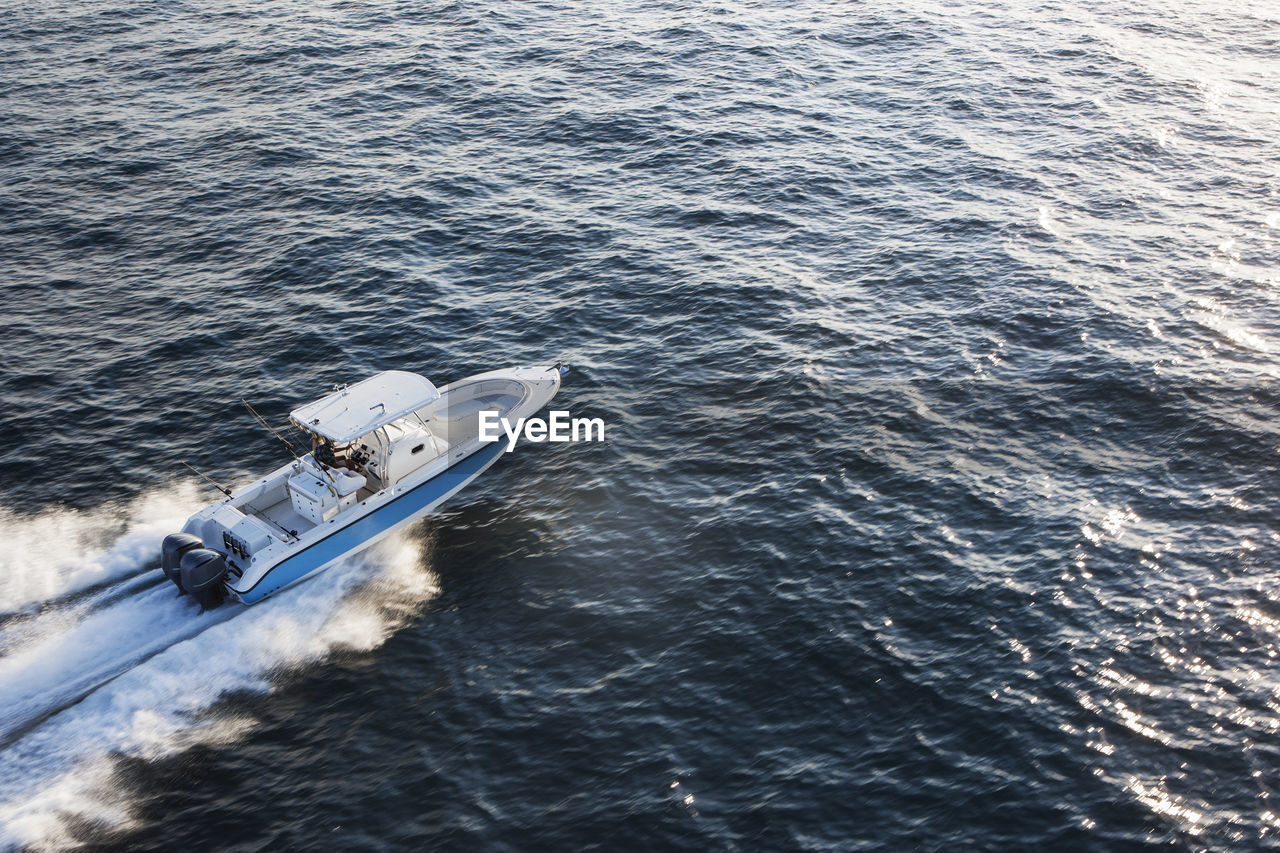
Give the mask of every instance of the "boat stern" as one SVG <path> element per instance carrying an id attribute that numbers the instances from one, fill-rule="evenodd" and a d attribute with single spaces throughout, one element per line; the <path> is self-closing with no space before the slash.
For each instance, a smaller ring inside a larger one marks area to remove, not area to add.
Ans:
<path id="1" fill-rule="evenodd" d="M 161 551 L 161 568 L 166 577 L 175 583 L 181 594 L 192 594 L 204 610 L 219 606 L 228 596 L 239 599 L 231 584 L 245 574 L 253 574 L 260 563 L 272 560 L 282 544 L 263 520 L 243 512 L 229 500 L 209 505 L 190 517 L 181 532 L 165 538 Z"/>

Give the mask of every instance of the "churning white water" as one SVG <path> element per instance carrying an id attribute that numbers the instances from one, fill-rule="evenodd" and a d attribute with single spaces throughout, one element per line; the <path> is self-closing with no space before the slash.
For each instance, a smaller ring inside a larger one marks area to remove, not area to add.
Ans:
<path id="1" fill-rule="evenodd" d="M 56 509 L 25 517 L 0 507 L 0 617 L 38 608 L 53 600 L 137 573 L 158 554 L 158 544 L 167 533 L 176 532 L 201 502 L 195 484 L 186 483 L 142 497 L 128 504 L 113 504 L 90 510 Z"/>
<path id="2" fill-rule="evenodd" d="M 226 742 L 254 726 L 253 720 L 215 709 L 219 699 L 230 691 L 267 690 L 283 673 L 340 649 L 367 650 L 378 646 L 435 594 L 435 578 L 424 566 L 423 544 L 399 536 L 252 609 L 231 605 L 204 614 L 153 570 L 161 538 L 179 527 L 195 503 L 195 489 L 185 487 L 129 506 L 126 518 L 119 508 L 88 512 L 61 511 L 28 519 L 0 515 L 0 531 L 14 546 L 4 557 L 0 602 L 8 618 L 0 641 L 0 847 L 58 847 L 71 841 L 69 826 L 84 821 L 123 829 L 131 822 L 129 798 L 113 781 L 115 756 L 158 759 L 200 743 Z M 93 538 L 106 532 L 116 537 L 97 545 Z"/>

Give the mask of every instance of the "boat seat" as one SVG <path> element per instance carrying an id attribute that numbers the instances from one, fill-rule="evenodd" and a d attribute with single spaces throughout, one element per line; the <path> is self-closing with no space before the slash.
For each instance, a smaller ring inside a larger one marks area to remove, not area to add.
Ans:
<path id="1" fill-rule="evenodd" d="M 336 482 L 336 489 L 340 497 L 346 497 L 356 492 L 367 484 L 367 479 L 365 475 L 346 468 L 333 468 L 328 472 Z"/>
<path id="2" fill-rule="evenodd" d="M 318 479 L 322 481 L 332 481 L 340 497 L 344 497 L 353 493 L 366 485 L 366 476 L 359 472 L 348 468 L 324 466 L 323 470 L 312 456 L 306 456 L 301 459 L 308 470 Z"/>
<path id="3" fill-rule="evenodd" d="M 366 485 L 367 481 L 365 476 L 346 469 L 329 469 L 327 475 L 310 470 L 294 475 L 288 479 L 288 490 L 293 510 L 297 515 L 313 524 L 319 524 L 330 519 L 356 502 L 358 491 Z"/>

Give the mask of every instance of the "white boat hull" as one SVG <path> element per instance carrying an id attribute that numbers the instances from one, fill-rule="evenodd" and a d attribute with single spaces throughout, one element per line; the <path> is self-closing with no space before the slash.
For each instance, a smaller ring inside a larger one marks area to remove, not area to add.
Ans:
<path id="1" fill-rule="evenodd" d="M 380 540 L 421 519 L 467 485 L 496 462 L 505 450 L 505 441 L 485 445 L 428 480 L 393 497 L 384 504 L 343 526 L 338 526 L 323 538 L 287 555 L 265 570 L 259 579 L 244 588 L 238 588 L 235 582 L 227 583 L 227 592 L 241 603 L 252 604 L 364 550 Z"/>
<path id="2" fill-rule="evenodd" d="M 227 597 L 251 605 L 330 567 L 424 517 L 494 464 L 508 449 L 508 440 L 481 441 L 478 428 L 480 411 L 498 411 L 511 422 L 532 415 L 545 406 L 558 391 L 562 370 L 557 366 L 491 371 L 444 386 L 430 402 L 398 421 L 388 420 L 382 425 L 404 440 L 395 456 L 390 433 L 378 436 L 387 449 L 384 456 L 361 465 L 359 477 L 343 469 L 324 467 L 309 456 L 289 464 L 192 515 L 180 533 L 166 540 L 165 571 L 182 590 L 195 592 L 203 607 Z M 379 380 L 405 387 L 407 376 L 435 395 L 436 388 L 410 374 L 380 374 L 335 401 L 327 398 L 299 411 L 336 411 L 323 428 L 345 428 L 355 417 L 363 418 L 369 394 L 384 386 L 367 384 Z M 188 583 L 198 569 L 175 571 L 177 559 L 203 560 L 211 569 L 208 582 Z M 304 480 L 307 488 L 321 487 L 319 495 L 328 505 L 289 502 Z M 361 488 L 356 492 L 333 489 L 333 499 L 322 490 L 353 476 Z M 204 592 L 222 562 L 228 569 L 220 582 L 221 594 L 209 595 Z M 170 539 L 185 550 L 200 546 L 186 555 L 170 551 Z M 410 455 L 403 445 L 410 444 L 414 455 L 430 446 L 422 462 Z"/>

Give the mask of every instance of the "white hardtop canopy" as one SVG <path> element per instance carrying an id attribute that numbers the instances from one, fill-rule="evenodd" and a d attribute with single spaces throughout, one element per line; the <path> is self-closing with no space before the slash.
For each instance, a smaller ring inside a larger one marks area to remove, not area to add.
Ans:
<path id="1" fill-rule="evenodd" d="M 293 422 L 305 431 L 340 444 L 348 443 L 439 399 L 440 393 L 430 381 L 417 374 L 394 370 L 382 372 L 349 386 L 337 390 L 321 399 L 295 409 L 290 415 Z"/>

